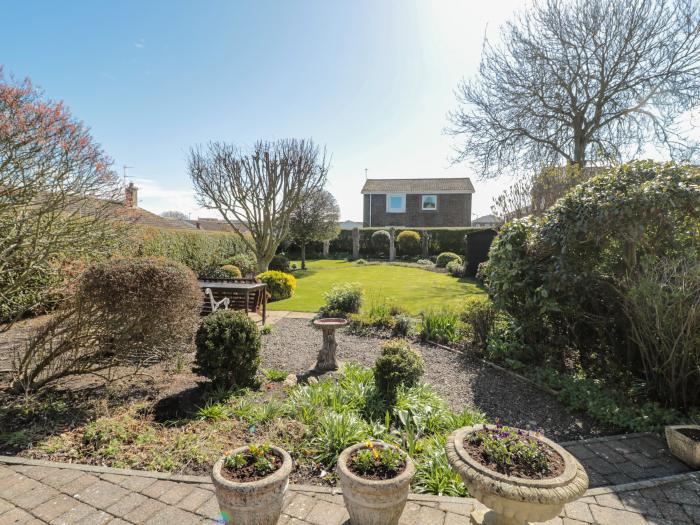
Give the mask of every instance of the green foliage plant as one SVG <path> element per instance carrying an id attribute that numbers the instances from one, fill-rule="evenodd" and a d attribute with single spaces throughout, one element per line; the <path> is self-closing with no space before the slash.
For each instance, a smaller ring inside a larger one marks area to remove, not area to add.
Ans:
<path id="1" fill-rule="evenodd" d="M 389 403 L 395 402 L 397 395 L 398 389 L 402 387 L 406 388 L 416 385 L 424 372 L 424 363 L 421 355 L 411 347 L 406 340 L 395 339 L 388 342 L 382 346 L 381 354 L 375 362 L 374 369 L 375 385 L 381 396 Z"/>
<path id="2" fill-rule="evenodd" d="M 290 264 L 290 260 L 286 255 L 282 254 L 278 254 L 273 257 L 268 266 L 268 270 L 282 272 L 287 273 L 291 270 Z"/>
<path id="3" fill-rule="evenodd" d="M 462 258 L 457 254 L 453 252 L 441 252 L 437 257 L 435 265 L 439 268 L 444 268 L 452 261 L 457 261 L 462 262 Z"/>
<path id="4" fill-rule="evenodd" d="M 319 316 L 324 317 L 346 317 L 350 314 L 359 313 L 363 299 L 363 291 L 361 287 L 358 283 L 340 283 L 334 285 L 331 289 L 324 294 L 325 299 L 325 303 L 319 311 Z"/>
<path id="5" fill-rule="evenodd" d="M 420 253 L 421 245 L 421 237 L 416 231 L 410 230 L 404 230 L 399 233 L 397 237 L 397 242 L 401 254 L 406 255 L 417 255 Z"/>
<path id="6" fill-rule="evenodd" d="M 261 343 L 259 331 L 254 321 L 241 311 L 219 310 L 205 317 L 196 335 L 196 351 L 194 372 L 210 379 L 214 387 L 233 388 L 248 387 L 256 385 L 256 375 L 260 360 L 259 356 Z"/>
<path id="7" fill-rule="evenodd" d="M 463 264 L 461 260 L 452 260 L 447 263 L 446 268 L 449 274 L 455 277 L 459 278 L 463 277 L 465 272 Z"/>
<path id="8" fill-rule="evenodd" d="M 242 276 L 241 270 L 236 266 L 234 265 L 226 264 L 221 267 L 221 268 L 224 272 L 228 273 L 230 278 L 241 278 Z"/>
<path id="9" fill-rule="evenodd" d="M 461 322 L 457 312 L 449 309 L 423 311 L 420 328 L 420 336 L 422 340 L 442 344 L 456 344 L 461 338 Z"/>
<path id="10" fill-rule="evenodd" d="M 492 302 L 489 299 L 483 298 L 467 300 L 460 314 L 461 320 L 472 328 L 473 340 L 474 345 L 478 352 L 482 352 L 487 348 L 488 338 L 493 328 L 497 318 L 498 313 Z"/>
<path id="11" fill-rule="evenodd" d="M 517 220 L 504 225 L 492 245 L 485 271 L 489 294 L 497 307 L 510 314 L 518 323 L 527 344 L 554 342 L 552 349 L 563 348 L 557 342 L 563 340 L 580 350 L 582 366 L 587 370 L 604 357 L 611 363 L 624 363 L 627 371 L 651 381 L 658 388 L 655 373 L 644 360 L 640 340 L 632 337 L 633 327 L 625 305 L 635 285 L 631 277 L 642 271 L 643 260 L 650 258 L 657 260 L 697 257 L 700 234 L 700 170 L 692 166 L 646 161 L 637 161 L 612 168 L 574 188 L 540 217 Z M 662 392 L 656 392 L 657 399 L 688 407 L 679 392 L 668 398 Z"/>
<path id="12" fill-rule="evenodd" d="M 269 270 L 260 274 L 256 277 L 267 285 L 267 290 L 270 294 L 273 301 L 285 299 L 292 297 L 296 289 L 296 278 L 291 274 L 273 270 Z"/>

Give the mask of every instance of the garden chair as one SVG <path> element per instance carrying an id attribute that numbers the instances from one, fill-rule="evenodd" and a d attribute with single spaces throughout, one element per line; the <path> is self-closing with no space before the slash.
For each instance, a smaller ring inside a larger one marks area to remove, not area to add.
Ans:
<path id="1" fill-rule="evenodd" d="M 223 306 L 224 309 L 228 309 L 230 301 L 229 297 L 224 297 L 221 301 L 216 301 L 212 292 L 210 288 L 206 288 L 204 293 L 208 296 L 210 303 L 212 313 L 216 311 Z"/>

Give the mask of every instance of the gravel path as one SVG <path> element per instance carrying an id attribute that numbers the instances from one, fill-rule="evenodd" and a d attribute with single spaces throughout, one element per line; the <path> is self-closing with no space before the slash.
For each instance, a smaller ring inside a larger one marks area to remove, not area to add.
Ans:
<path id="1" fill-rule="evenodd" d="M 424 357 L 426 368 L 424 379 L 455 409 L 468 406 L 473 406 L 486 413 L 489 418 L 499 420 L 506 424 L 524 428 L 542 428 L 547 436 L 557 441 L 564 441 L 611 433 L 613 429 L 603 427 L 584 414 L 571 413 L 553 396 L 526 382 L 456 353 L 430 346 L 415 344 Z M 303 373 L 313 366 L 322 341 L 321 334 L 307 320 L 291 319 L 282 319 L 275 325 L 272 333 L 263 337 L 262 367 L 278 368 L 299 374 Z M 370 367 L 378 355 L 380 346 L 384 340 L 376 337 L 361 337 L 338 331 L 338 360 L 357 362 Z"/>

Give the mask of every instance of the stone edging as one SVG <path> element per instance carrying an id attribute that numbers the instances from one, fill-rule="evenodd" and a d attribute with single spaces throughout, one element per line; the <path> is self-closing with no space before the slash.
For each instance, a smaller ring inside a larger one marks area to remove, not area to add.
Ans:
<path id="1" fill-rule="evenodd" d="M 559 443 L 560 446 L 584 445 L 592 443 L 602 443 L 612 441 L 619 441 L 647 436 L 654 437 L 659 437 L 659 434 L 652 432 L 636 432 L 638 433 L 621 434 L 597 437 L 580 440 L 567 441 Z"/>
<path id="2" fill-rule="evenodd" d="M 144 477 L 148 478 L 195 484 L 212 484 L 210 476 L 179 475 L 160 472 L 135 470 L 74 463 L 66 463 L 11 456 L 0 455 L 0 464 L 20 465 L 75 470 L 100 474 L 107 474 Z M 462 503 L 473 499 L 448 496 L 440 496 L 425 494 L 417 494 L 409 493 L 408 501 L 455 503 Z M 342 495 L 342 491 L 336 487 L 325 487 L 312 485 L 290 484 L 289 491 L 331 495 Z"/>
<path id="3" fill-rule="evenodd" d="M 211 478 L 207 476 L 180 475 L 157 472 L 127 469 L 81 464 L 56 462 L 11 456 L 0 455 L 0 464 L 22 465 L 76 470 L 101 474 L 111 474 L 142 477 L 197 484 L 211 484 Z M 685 473 L 618 485 L 590 489 L 585 493 L 584 497 L 651 488 L 667 484 L 685 481 L 700 481 L 700 471 L 690 471 Z M 410 493 L 408 499 L 412 501 L 455 503 L 464 503 L 468 501 L 473 501 L 473 498 L 467 498 Z M 301 485 L 289 484 L 290 491 L 334 495 L 342 495 L 342 491 L 336 487 L 325 487 L 310 485 Z M 607 438 L 593 438 L 602 440 Z"/>
<path id="4" fill-rule="evenodd" d="M 648 489 L 672 483 L 687 481 L 696 481 L 700 482 L 700 471 L 691 471 L 687 472 L 658 478 L 639 481 L 625 484 L 594 488 L 587 491 L 585 496 L 596 496 L 605 494 L 626 492 L 636 490 Z"/>

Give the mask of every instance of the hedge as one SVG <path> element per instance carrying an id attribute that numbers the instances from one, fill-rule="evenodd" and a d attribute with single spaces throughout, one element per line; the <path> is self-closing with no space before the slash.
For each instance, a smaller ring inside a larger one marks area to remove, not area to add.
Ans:
<path id="1" fill-rule="evenodd" d="M 170 230 L 155 228 L 137 228 L 130 241 L 122 251 L 126 256 L 155 256 L 164 257 L 184 264 L 198 274 L 212 267 L 218 268 L 228 261 L 225 260 L 237 254 L 248 252 L 247 248 L 242 240 L 236 234 L 221 232 L 209 232 L 182 230 Z"/>
<path id="2" fill-rule="evenodd" d="M 486 260 L 491 240 L 496 236 L 496 231 L 490 228 L 476 227 L 469 227 L 465 228 L 395 228 L 395 240 L 402 231 L 415 231 L 422 237 L 426 231 L 430 237 L 429 246 L 429 255 L 437 255 L 443 252 L 453 252 L 465 257 L 466 247 L 464 237 L 469 234 L 470 240 L 470 250 L 473 256 L 471 261 L 467 256 L 469 266 L 468 271 L 471 275 L 475 274 L 478 263 Z M 388 248 L 384 249 L 375 246 L 371 240 L 372 234 L 380 230 L 387 230 L 387 228 L 362 228 L 359 230 L 360 236 L 360 256 L 364 258 L 388 258 Z M 352 230 L 341 230 L 339 236 L 335 239 L 330 241 L 329 252 L 330 257 L 344 257 L 352 254 Z M 321 241 L 307 244 L 307 256 L 321 256 L 322 246 Z M 295 256 L 298 250 L 294 244 L 288 244 L 284 249 L 288 255 Z M 471 242 L 472 237 L 475 243 Z"/>

